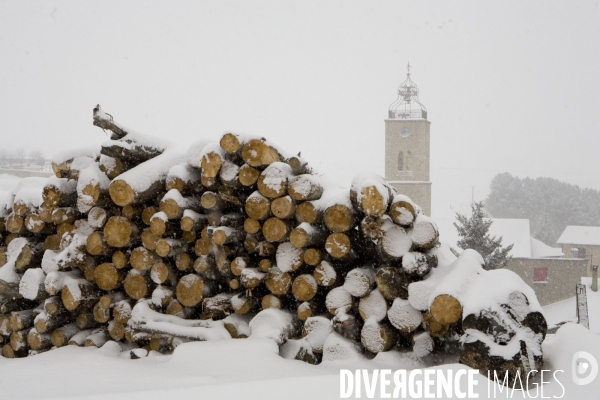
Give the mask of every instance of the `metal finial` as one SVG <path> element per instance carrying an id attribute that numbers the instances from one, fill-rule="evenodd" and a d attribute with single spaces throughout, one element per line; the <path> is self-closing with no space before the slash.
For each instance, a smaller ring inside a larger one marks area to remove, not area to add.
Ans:
<path id="1" fill-rule="evenodd" d="M 410 69 L 411 67 L 409 62 L 408 61 L 407 70 L 407 75 L 410 76 Z"/>

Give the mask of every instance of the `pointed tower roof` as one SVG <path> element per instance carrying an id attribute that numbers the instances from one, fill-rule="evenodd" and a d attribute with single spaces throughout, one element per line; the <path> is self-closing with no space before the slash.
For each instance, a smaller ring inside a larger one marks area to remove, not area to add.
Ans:
<path id="1" fill-rule="evenodd" d="M 409 62 L 407 68 L 407 77 L 405 81 L 401 83 L 398 89 L 398 98 L 389 107 L 389 119 L 427 119 L 427 109 L 418 99 L 419 90 L 416 84 L 412 80 L 410 71 L 411 67 Z"/>

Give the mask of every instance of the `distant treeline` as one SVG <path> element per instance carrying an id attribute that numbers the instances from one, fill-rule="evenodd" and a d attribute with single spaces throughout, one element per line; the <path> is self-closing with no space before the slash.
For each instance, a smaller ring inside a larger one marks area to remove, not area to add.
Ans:
<path id="1" fill-rule="evenodd" d="M 530 220 L 531 235 L 549 245 L 554 246 L 567 225 L 593 226 L 600 226 L 600 192 L 592 189 L 582 188 L 550 178 L 527 178 L 521 179 L 508 173 L 503 173 L 495 176 L 490 185 L 491 191 L 485 202 L 487 211 L 495 218 L 521 218 Z"/>

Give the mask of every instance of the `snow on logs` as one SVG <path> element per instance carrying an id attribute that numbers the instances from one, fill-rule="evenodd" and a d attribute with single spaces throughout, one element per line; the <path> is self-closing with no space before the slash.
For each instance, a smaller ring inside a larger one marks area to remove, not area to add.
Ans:
<path id="1" fill-rule="evenodd" d="M 479 254 L 467 250 L 457 259 L 440 245 L 437 227 L 409 197 L 399 193 L 381 177 L 367 172 L 356 176 L 346 190 L 318 174 L 299 156 L 292 156 L 265 138 L 226 133 L 216 142 L 201 140 L 184 149 L 166 141 L 152 139 L 122 126 L 98 106 L 94 110 L 93 124 L 111 132 L 111 139 L 100 146 L 64 151 L 53 159 L 54 178 L 25 178 L 0 201 L 0 339 L 5 357 L 20 357 L 69 344 L 101 347 L 107 340 L 127 342 L 133 358 L 147 355 L 150 350 L 165 352 L 188 340 L 258 337 L 275 339 L 283 357 L 314 363 L 359 357 L 361 352 L 377 353 L 404 346 L 419 358 L 447 348 L 457 348 L 462 363 L 484 371 L 494 368 L 529 371 L 541 363 L 541 346 L 547 327 L 534 293 L 510 271 L 484 271 Z"/>

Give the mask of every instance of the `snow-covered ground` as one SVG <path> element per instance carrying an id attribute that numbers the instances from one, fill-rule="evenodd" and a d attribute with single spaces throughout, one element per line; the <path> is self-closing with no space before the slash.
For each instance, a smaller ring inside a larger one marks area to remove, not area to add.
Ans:
<path id="1" fill-rule="evenodd" d="M 335 399 L 340 397 L 340 369 L 392 370 L 421 368 L 425 366 L 408 355 L 393 351 L 382 353 L 372 360 L 360 358 L 349 361 L 324 362 L 316 367 L 299 361 L 287 360 L 279 357 L 276 343 L 268 339 L 232 339 L 189 343 L 179 346 L 172 355 L 152 354 L 146 358 L 131 360 L 115 342 L 109 342 L 99 349 L 69 346 L 26 358 L 12 360 L 0 358 L 0 391 L 2 399 L 109 399 L 113 400 L 192 399 Z M 565 371 L 556 373 L 557 381 L 546 375 L 544 380 L 551 380 L 544 387 L 544 396 L 555 396 L 560 398 L 564 388 L 564 399 L 597 399 L 600 388 L 600 377 L 587 386 L 575 385 L 571 377 L 571 360 L 574 353 L 583 350 L 600 360 L 600 342 L 598 336 L 575 324 L 567 324 L 544 341 L 545 368 Z M 507 398 L 506 393 L 488 396 L 488 379 L 478 374 L 476 392 L 482 398 Z M 456 371 L 465 367 L 457 363 L 432 368 Z M 518 390 L 512 398 L 523 398 Z M 535 394 L 532 385 L 531 397 Z M 362 398 L 366 398 L 363 388 Z"/>
<path id="2" fill-rule="evenodd" d="M 563 322 L 577 322 L 576 305 L 576 298 L 574 297 L 555 303 L 543 307 L 545 317 L 549 327 L 550 327 Z M 588 305 L 588 312 L 590 327 L 590 331 L 600 335 L 600 291 L 594 293 L 591 289 L 591 278 L 585 277 L 581 280 L 586 286 L 586 293 Z"/>

